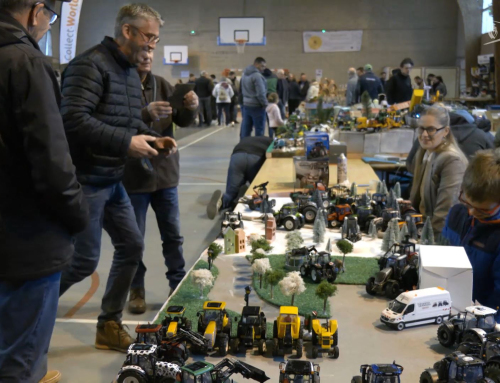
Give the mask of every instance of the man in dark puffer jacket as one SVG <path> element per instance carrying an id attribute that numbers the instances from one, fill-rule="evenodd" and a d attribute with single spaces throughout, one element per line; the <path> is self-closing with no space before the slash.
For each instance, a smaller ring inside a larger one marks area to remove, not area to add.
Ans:
<path id="1" fill-rule="evenodd" d="M 63 98 L 61 111 L 71 152 L 76 168 L 77 179 L 81 182 L 90 207 L 91 222 L 87 229 L 76 237 L 75 252 L 71 265 L 62 275 L 60 294 L 92 274 L 96 269 L 100 255 L 102 227 L 108 232 L 115 247 L 115 253 L 101 307 L 102 311 L 98 319 L 95 347 L 101 349 L 112 349 L 125 352 L 133 340 L 121 325 L 121 317 L 131 283 L 141 259 L 143 250 L 143 238 L 137 224 L 130 200 L 121 182 L 127 157 L 148 158 L 158 155 L 158 150 L 175 152 L 175 141 L 168 137 L 160 138 L 142 122 L 141 83 L 135 67 L 142 52 L 154 49 L 159 41 L 159 29 L 163 22 L 160 15 L 149 6 L 132 4 L 122 7 L 118 15 L 115 28 L 115 40 L 107 36 L 102 43 L 75 58 L 64 72 L 62 82 Z"/>

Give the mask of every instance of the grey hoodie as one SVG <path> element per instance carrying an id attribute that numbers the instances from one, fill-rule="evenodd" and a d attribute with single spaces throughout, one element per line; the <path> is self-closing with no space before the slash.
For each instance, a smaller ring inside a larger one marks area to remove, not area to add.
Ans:
<path id="1" fill-rule="evenodd" d="M 356 103 L 357 101 L 355 98 L 356 89 L 358 81 L 358 76 L 355 74 L 349 76 L 349 79 L 347 84 L 346 95 L 346 106 L 350 106 Z"/>
<path id="2" fill-rule="evenodd" d="M 241 88 L 243 96 L 243 105 L 251 107 L 260 107 L 265 108 L 268 104 L 266 96 L 267 88 L 265 79 L 256 67 L 251 65 L 244 69 L 243 76 L 241 80 Z"/>

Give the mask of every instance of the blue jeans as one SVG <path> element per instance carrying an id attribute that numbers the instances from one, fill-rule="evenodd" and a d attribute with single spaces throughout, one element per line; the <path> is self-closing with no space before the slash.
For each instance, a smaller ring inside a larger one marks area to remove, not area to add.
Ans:
<path id="1" fill-rule="evenodd" d="M 146 226 L 146 216 L 150 203 L 155 213 L 162 241 L 163 255 L 167 269 L 166 275 L 171 289 L 175 289 L 186 274 L 184 269 L 185 265 L 182 246 L 184 239 L 180 233 L 180 217 L 177 186 L 159 190 L 153 193 L 148 193 L 130 194 L 130 198 L 134 209 L 139 229 L 144 237 Z M 144 287 L 146 268 L 143 262 L 141 261 L 132 283 L 132 288 L 139 288 Z"/>
<path id="2" fill-rule="evenodd" d="M 58 304 L 61 273 L 57 273 L 36 280 L 19 282 L 10 282 L 0 281 L 0 382 L 11 383 L 38 383 L 45 375 L 47 371 L 47 354 L 55 322 Z"/>
<path id="3" fill-rule="evenodd" d="M 222 207 L 223 209 L 231 207 L 238 195 L 240 188 L 247 182 L 252 182 L 260 169 L 264 161 L 261 156 L 244 153 L 234 153 L 231 157 L 227 175 L 226 190 L 222 198 Z"/>
<path id="4" fill-rule="evenodd" d="M 255 127 L 255 136 L 264 136 L 266 121 L 266 110 L 262 107 L 257 107 L 245 106 L 242 108 L 243 118 L 240 130 L 240 139 L 253 135 L 252 134 L 253 127 Z"/>
<path id="5" fill-rule="evenodd" d="M 222 124 L 222 115 L 224 111 L 225 119 L 225 124 L 229 126 L 232 121 L 231 122 L 230 107 L 231 103 L 217 103 L 217 113 L 218 125 Z"/>
<path id="6" fill-rule="evenodd" d="M 143 253 L 143 237 L 138 227 L 133 209 L 127 193 L 121 182 L 105 187 L 83 185 L 82 188 L 89 205 L 90 217 L 90 222 L 85 231 L 76 236 L 75 251 L 70 267 L 62 272 L 60 295 L 64 294 L 72 285 L 81 281 L 94 273 L 96 269 L 100 258 L 102 229 L 106 230 L 110 237 L 115 249 L 114 255 L 101 307 L 102 311 L 98 319 L 98 326 L 102 326 L 107 321 L 113 321 L 120 322 L 130 287 Z"/>

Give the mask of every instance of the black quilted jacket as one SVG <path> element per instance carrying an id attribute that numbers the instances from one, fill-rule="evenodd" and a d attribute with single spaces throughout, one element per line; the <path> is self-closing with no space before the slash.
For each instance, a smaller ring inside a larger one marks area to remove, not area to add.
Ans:
<path id="1" fill-rule="evenodd" d="M 141 113 L 142 107 L 141 100 L 142 92 L 140 79 L 136 69 L 126 58 L 112 38 L 106 36 L 102 43 L 81 54 L 71 61 L 62 76 L 62 89 L 63 97 L 61 111 L 73 161 L 76 167 L 78 180 L 83 184 L 105 186 L 121 181 L 132 136 L 139 134 L 158 135 L 143 123 Z"/>

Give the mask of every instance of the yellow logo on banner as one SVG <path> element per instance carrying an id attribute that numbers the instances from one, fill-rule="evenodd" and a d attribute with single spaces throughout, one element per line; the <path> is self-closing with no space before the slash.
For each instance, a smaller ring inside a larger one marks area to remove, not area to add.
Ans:
<path id="1" fill-rule="evenodd" d="M 309 38 L 308 44 L 310 48 L 315 50 L 319 49 L 322 45 L 322 39 L 318 36 L 313 36 Z"/>

